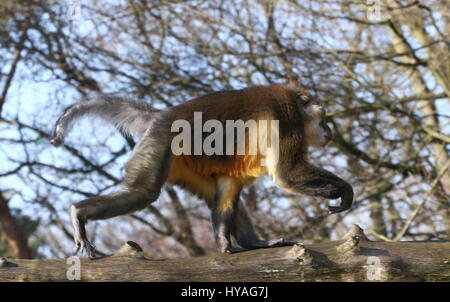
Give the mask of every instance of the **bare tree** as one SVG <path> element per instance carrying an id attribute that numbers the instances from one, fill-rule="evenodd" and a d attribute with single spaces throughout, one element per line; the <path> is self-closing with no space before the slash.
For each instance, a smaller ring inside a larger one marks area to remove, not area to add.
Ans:
<path id="1" fill-rule="evenodd" d="M 71 203 L 93 195 L 109 192 L 121 181 L 122 166 L 135 142 L 119 135 L 106 126 L 84 122 L 75 128 L 62 149 L 52 149 L 47 140 L 55 120 L 67 105 L 103 94 L 129 96 L 141 99 L 158 108 L 165 108 L 213 91 L 272 83 L 302 85 L 326 104 L 335 136 L 332 145 L 323 150 L 312 150 L 311 157 L 321 165 L 349 180 L 356 192 L 355 205 L 350 212 L 333 216 L 326 216 L 326 203 L 316 199 L 292 196 L 275 188 L 267 178 L 247 188 L 243 198 L 259 232 L 267 238 L 277 235 L 294 239 L 322 241 L 341 236 L 354 221 L 365 227 L 372 236 L 389 241 L 405 239 L 448 239 L 450 234 L 449 111 L 449 2 L 439 0 L 417 1 L 376 1 L 369 7 L 367 1 L 302 1 L 290 0 L 170 1 L 142 0 L 119 2 L 81 1 L 80 15 L 70 16 L 66 1 L 6 1 L 0 19 L 1 56 L 0 79 L 2 92 L 0 130 L 0 191 L 14 191 L 8 210 L 12 205 L 34 215 L 40 225 L 30 238 L 39 239 L 39 252 L 48 257 L 61 257 L 71 254 L 72 232 L 67 212 Z M 208 220 L 209 212 L 201 201 L 177 188 L 166 188 L 157 205 L 133 215 L 89 225 L 97 247 L 102 254 L 109 254 L 130 237 L 142 244 L 144 249 L 154 256 L 198 256 L 215 251 Z"/>

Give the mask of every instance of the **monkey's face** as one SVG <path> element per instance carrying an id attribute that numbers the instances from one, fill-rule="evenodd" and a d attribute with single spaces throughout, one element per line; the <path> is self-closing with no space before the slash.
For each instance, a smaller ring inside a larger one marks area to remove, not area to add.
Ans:
<path id="1" fill-rule="evenodd" d="M 299 96 L 302 109 L 305 115 L 305 131 L 306 139 L 309 145 L 316 147 L 324 147 L 332 138 L 332 134 L 331 130 L 325 121 L 325 117 L 326 111 L 323 105 L 316 99 L 303 92 L 298 95 Z"/>

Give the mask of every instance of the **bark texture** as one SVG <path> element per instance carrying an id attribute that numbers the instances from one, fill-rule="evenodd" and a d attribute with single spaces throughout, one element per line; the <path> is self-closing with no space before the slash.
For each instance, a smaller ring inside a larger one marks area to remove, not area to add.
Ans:
<path id="1" fill-rule="evenodd" d="M 361 229 L 356 225 L 340 240 L 308 245 L 298 244 L 292 247 L 262 249 L 229 255 L 217 255 L 183 259 L 149 259 L 145 257 L 142 250 L 136 243 L 128 242 L 112 256 L 94 260 L 82 258 L 79 263 L 81 281 L 289 281 L 293 282 L 312 281 L 450 281 L 450 241 L 409 242 L 376 242 L 368 240 Z M 76 265 L 71 259 L 50 259 L 36 260 L 2 259 L 0 263 L 0 281 L 68 281 Z"/>

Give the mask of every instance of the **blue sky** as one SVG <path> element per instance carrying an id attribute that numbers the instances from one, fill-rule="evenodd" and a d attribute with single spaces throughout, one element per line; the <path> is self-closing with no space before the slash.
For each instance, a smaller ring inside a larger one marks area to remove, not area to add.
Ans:
<path id="1" fill-rule="evenodd" d="M 59 81 L 37 82 L 27 79 L 23 79 L 23 75 L 28 74 L 27 66 L 20 62 L 17 73 L 8 95 L 3 114 L 4 117 L 13 119 L 17 118 L 27 124 L 35 124 L 50 133 L 55 122 L 65 106 L 78 100 L 75 91 L 66 87 Z M 97 139 L 90 139 L 85 135 L 99 137 L 116 151 L 123 145 L 123 138 L 116 134 L 112 127 L 104 127 L 101 121 L 93 123 L 85 121 L 75 127 L 69 136 L 67 142 L 79 149 L 88 152 L 89 148 L 82 148 L 93 144 Z M 73 163 L 73 158 L 62 148 L 54 148 L 49 144 L 37 147 L 37 158 L 42 162 L 63 166 Z M 22 160 L 24 155 L 23 147 L 18 145 L 2 144 L 0 148 L 0 173 L 10 170 L 17 166 L 7 158 Z M 16 176 L 6 178 L 2 178 L 0 185 L 1 190 L 12 189 L 22 192 L 27 198 L 32 199 L 36 193 L 28 187 L 33 178 L 23 180 Z M 12 195 L 10 207 L 23 209 L 25 214 L 35 216 L 36 207 L 24 203 L 18 195 Z M 82 17 L 78 20 L 74 21 L 77 29 L 88 34 L 93 25 Z M 358 222 L 363 225 L 370 222 L 367 212 L 362 215 L 344 218 L 346 222 Z M 450 115 L 450 104 L 447 98 L 436 101 L 439 111 Z M 4 130 L 5 126 L 0 124 L 2 137 L 19 138 L 16 130 Z M 74 200 L 75 194 L 67 194 L 68 198 L 61 207 L 68 207 Z M 337 47 L 338 40 L 329 38 L 329 48 Z M 113 168 L 113 174 L 119 177 L 122 173 L 120 169 Z M 450 124 L 444 128 L 444 134 L 450 135 Z M 434 87 L 431 76 L 426 78 L 430 87 Z M 40 78 L 51 78 L 51 74 L 39 74 Z M 130 154 L 121 157 L 119 162 L 124 163 Z M 101 156 L 97 158 L 98 162 L 103 162 L 107 159 Z M 60 179 L 59 182 L 65 183 L 69 180 Z M 336 163 L 344 165 L 344 160 Z M 311 38 L 319 39 L 312 34 Z M 59 88 L 64 90 L 58 93 Z M 46 138 L 41 138 L 46 142 Z M 263 80 L 256 78 L 257 81 Z M 64 99 L 60 98 L 64 95 Z"/>

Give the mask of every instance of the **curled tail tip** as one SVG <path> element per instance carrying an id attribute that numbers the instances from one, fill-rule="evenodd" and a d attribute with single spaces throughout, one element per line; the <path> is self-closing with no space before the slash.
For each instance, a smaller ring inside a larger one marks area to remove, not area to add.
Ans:
<path id="1" fill-rule="evenodd" d="M 50 137 L 50 142 L 53 146 L 58 147 L 62 145 L 63 141 L 64 140 L 56 136 L 55 136 L 51 138 Z"/>

